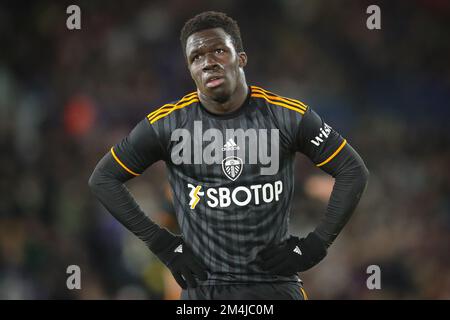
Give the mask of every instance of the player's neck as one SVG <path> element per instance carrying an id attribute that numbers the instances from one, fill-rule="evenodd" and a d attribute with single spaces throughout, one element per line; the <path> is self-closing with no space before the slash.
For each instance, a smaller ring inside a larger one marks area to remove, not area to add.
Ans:
<path id="1" fill-rule="evenodd" d="M 239 84 L 235 91 L 227 101 L 223 102 L 216 101 L 200 93 L 199 94 L 200 101 L 206 110 L 214 114 L 222 115 L 233 112 L 239 109 L 244 103 L 247 97 L 248 93 L 248 86 L 244 80 L 243 82 Z"/>

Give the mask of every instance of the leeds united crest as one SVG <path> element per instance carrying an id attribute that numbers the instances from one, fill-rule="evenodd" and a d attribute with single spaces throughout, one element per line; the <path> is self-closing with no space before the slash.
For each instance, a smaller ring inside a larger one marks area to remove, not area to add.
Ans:
<path id="1" fill-rule="evenodd" d="M 227 177 L 233 181 L 234 181 L 239 177 L 242 172 L 243 166 L 243 161 L 239 158 L 235 156 L 231 156 L 226 158 L 222 161 L 222 168 L 224 173 Z"/>

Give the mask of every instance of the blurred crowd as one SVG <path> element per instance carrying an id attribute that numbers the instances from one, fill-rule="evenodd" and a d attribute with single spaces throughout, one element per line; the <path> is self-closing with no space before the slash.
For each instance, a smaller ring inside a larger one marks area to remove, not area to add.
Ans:
<path id="1" fill-rule="evenodd" d="M 195 89 L 188 73 L 179 41 L 179 31 L 186 20 L 199 12 L 213 9 L 225 12 L 238 21 L 249 62 L 246 71 L 248 82 L 303 101 L 314 109 L 359 151 L 371 172 L 369 185 L 358 208 L 322 263 L 302 275 L 306 291 L 312 299 L 450 299 L 450 169 L 450 136 L 448 132 L 450 92 L 449 33 L 450 3 L 446 1 L 378 1 L 381 11 L 381 30 L 367 30 L 366 25 L 368 1 L 208 1 L 204 0 L 146 1 L 131 0 L 124 2 L 80 2 L 82 30 L 67 30 L 66 25 L 68 1 L 13 2 L 0 4 L 0 299 L 177 299 L 179 291 L 170 274 L 142 243 L 118 223 L 89 192 L 87 181 L 98 160 L 143 117 L 164 103 L 175 100 Z M 334 181 L 299 154 L 297 161 L 295 201 L 291 218 L 291 231 L 302 236 L 312 230 L 324 212 Z M 172 213 L 171 202 L 173 195 L 165 182 L 165 164 L 158 162 L 139 178 L 130 181 L 127 185 L 143 209 L 157 222 L 176 232 L 177 226 Z M 67 290 L 68 265 L 78 265 L 81 269 L 81 290 Z M 369 290 L 366 285 L 369 265 L 378 265 L 381 271 L 381 290 Z"/>

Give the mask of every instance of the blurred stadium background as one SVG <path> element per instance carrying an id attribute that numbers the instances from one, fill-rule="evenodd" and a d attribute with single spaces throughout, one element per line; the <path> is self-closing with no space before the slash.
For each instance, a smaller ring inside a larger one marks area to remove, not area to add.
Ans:
<path id="1" fill-rule="evenodd" d="M 314 299 L 450 299 L 449 249 L 450 209 L 450 137 L 448 132 L 450 92 L 449 38 L 450 2 L 442 0 L 390 1 L 213 1 L 129 1 L 123 2 L 78 2 L 82 15 L 82 30 L 69 32 L 66 27 L 66 7 L 73 2 L 61 1 L 12 2 L 0 4 L 0 173 L 0 299 L 176 299 L 179 292 L 170 275 L 141 242 L 116 222 L 90 194 L 86 183 L 97 161 L 143 117 L 164 103 L 180 97 L 194 88 L 184 63 L 178 36 L 183 23 L 194 14 L 211 9 L 224 11 L 239 22 L 249 63 L 246 70 L 248 82 L 304 101 L 316 110 L 358 149 L 371 171 L 369 186 L 353 217 L 333 246 L 324 262 L 302 275 L 308 295 Z M 311 165 L 306 158 L 299 156 L 296 174 L 296 197 L 291 219 L 292 233 L 307 234 L 318 221 L 326 205 L 333 181 Z M 157 163 L 142 177 L 128 183 L 129 187 L 147 213 L 158 222 L 176 231 L 170 201 L 172 196 L 165 182 L 165 164 Z M 382 14 L 382 30 L 372 32 L 366 28 L 366 7 L 378 3 Z M 82 290 L 66 289 L 66 267 L 73 264 L 80 265 L 82 274 Z M 366 269 L 371 263 L 381 267 L 381 290 L 368 290 Z"/>

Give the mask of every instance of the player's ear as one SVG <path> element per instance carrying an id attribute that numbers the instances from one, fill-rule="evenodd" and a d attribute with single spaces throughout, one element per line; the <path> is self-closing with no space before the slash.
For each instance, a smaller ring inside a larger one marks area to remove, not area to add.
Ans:
<path id="1" fill-rule="evenodd" d="M 248 60 L 246 53 L 244 52 L 240 52 L 238 53 L 239 61 L 239 67 L 243 68 L 244 67 L 247 65 L 247 58 Z"/>

